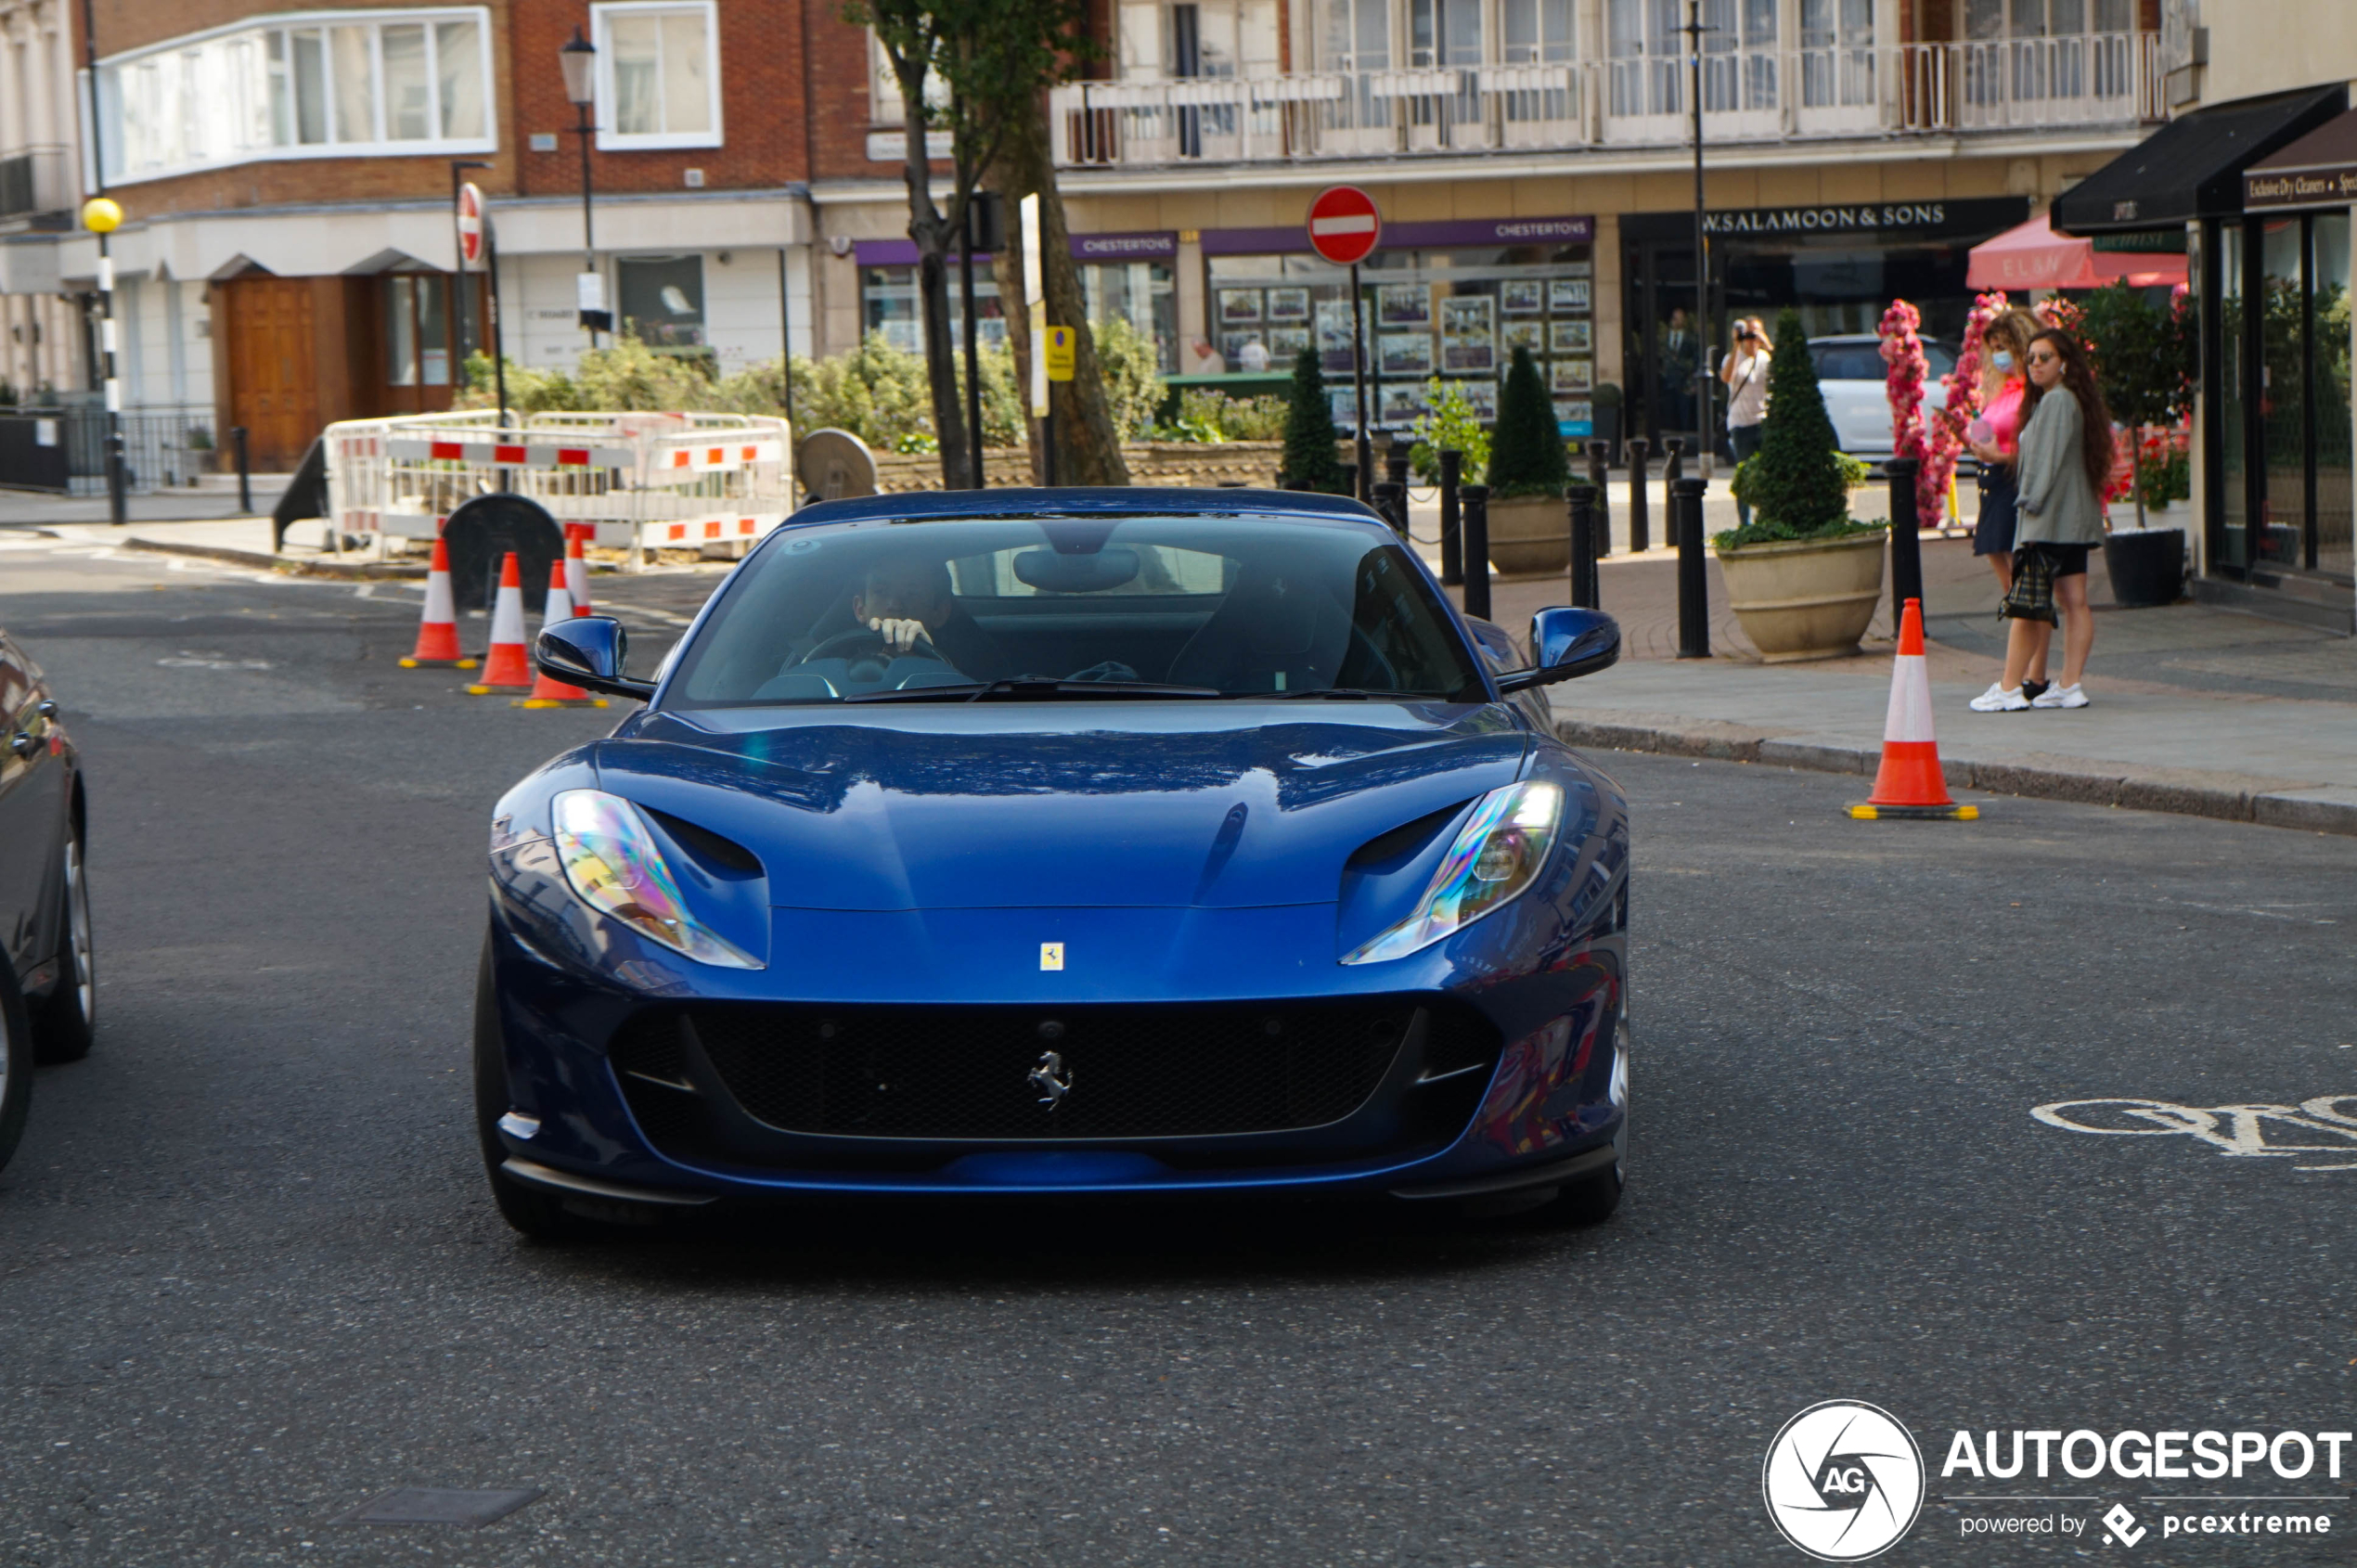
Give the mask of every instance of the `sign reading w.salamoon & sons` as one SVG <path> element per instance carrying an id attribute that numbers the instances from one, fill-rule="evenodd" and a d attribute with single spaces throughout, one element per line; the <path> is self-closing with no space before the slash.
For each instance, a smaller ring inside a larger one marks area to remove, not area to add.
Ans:
<path id="1" fill-rule="evenodd" d="M 1950 221 L 1946 202 L 1934 201 L 1914 203 L 1870 203 L 1717 211 L 1706 212 L 1705 231 L 1712 235 L 1814 233 L 1941 227 Z"/>

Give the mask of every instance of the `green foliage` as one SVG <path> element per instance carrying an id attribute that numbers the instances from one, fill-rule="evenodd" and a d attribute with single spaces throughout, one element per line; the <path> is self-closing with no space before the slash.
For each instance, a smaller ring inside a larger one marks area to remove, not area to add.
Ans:
<path id="1" fill-rule="evenodd" d="M 1331 495 L 1348 493 L 1337 451 L 1338 432 L 1333 420 L 1331 403 L 1316 350 L 1307 347 L 1298 353 L 1294 367 L 1283 432 L 1284 448 L 1281 469 L 1287 483 Z"/>
<path id="2" fill-rule="evenodd" d="M 2084 303 L 2079 328 L 2097 361 L 2104 399 L 2115 417 L 2132 428 L 2176 423 L 2191 408 L 2195 345 L 2191 312 L 2151 303 L 2144 290 L 2132 287 L 2123 278 L 2094 291 Z"/>
<path id="3" fill-rule="evenodd" d="M 1758 492 L 1759 454 L 1756 454 L 1737 466 L 1730 478 L 1731 495 L 1753 508 L 1753 522 L 1712 536 L 1713 545 L 1721 550 L 1749 545 L 1808 538 L 1839 537 L 1850 533 L 1873 532 L 1887 528 L 1887 521 L 1858 521 L 1845 517 L 1837 526 L 1804 533 L 1770 520 L 1761 513 Z M 1853 491 L 1868 483 L 1872 468 L 1865 460 L 1837 450 L 1835 455 L 1846 488 Z"/>
<path id="4" fill-rule="evenodd" d="M 1432 412 L 1416 419 L 1411 431 L 1416 440 L 1410 456 L 1414 471 L 1428 483 L 1439 482 L 1438 451 L 1452 448 L 1462 453 L 1461 479 L 1463 483 L 1478 483 L 1489 457 L 1492 438 L 1465 396 L 1461 385 L 1436 378 L 1427 382 L 1427 400 Z"/>
<path id="5" fill-rule="evenodd" d="M 1108 407 L 1118 438 L 1127 442 L 1142 438 L 1152 425 L 1166 391 L 1158 368 L 1158 352 L 1153 340 L 1124 316 L 1091 323 L 1090 328 Z"/>
<path id="6" fill-rule="evenodd" d="M 1516 347 L 1500 395 L 1499 416 L 1492 433 L 1488 470 L 1493 500 L 1529 496 L 1563 497 L 1569 475 L 1568 460 L 1547 389 L 1526 348 Z"/>
<path id="7" fill-rule="evenodd" d="M 1737 543 L 1831 536 L 1856 530 L 1848 523 L 1848 476 L 1808 350 L 1807 336 L 1797 311 L 1787 309 L 1779 317 L 1770 376 L 1770 401 L 1759 450 L 1744 467 L 1755 469 L 1745 482 L 1748 501 L 1757 515 L 1751 527 L 1719 535 L 1715 543 L 1732 539 Z"/>
<path id="8" fill-rule="evenodd" d="M 1180 391 L 1176 418 L 1149 431 L 1153 438 L 1167 441 L 1212 443 L 1241 440 L 1258 441 L 1280 439 L 1283 434 L 1288 409 L 1287 400 L 1273 395 L 1239 399 L 1211 388 L 1191 387 Z"/>

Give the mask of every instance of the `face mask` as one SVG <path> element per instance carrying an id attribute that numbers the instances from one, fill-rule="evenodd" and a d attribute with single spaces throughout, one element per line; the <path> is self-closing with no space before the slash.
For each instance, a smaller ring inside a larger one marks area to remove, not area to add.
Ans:
<path id="1" fill-rule="evenodd" d="M 1991 366 L 2001 371 L 2011 371 L 2015 366 L 2015 358 L 2009 352 L 1998 351 L 1991 355 Z"/>

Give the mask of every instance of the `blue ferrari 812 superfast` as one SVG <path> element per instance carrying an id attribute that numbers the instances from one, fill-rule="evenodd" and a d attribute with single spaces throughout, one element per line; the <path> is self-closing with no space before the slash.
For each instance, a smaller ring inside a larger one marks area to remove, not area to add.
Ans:
<path id="1" fill-rule="evenodd" d="M 500 800 L 490 829 L 491 907 L 474 1013 L 478 1125 L 491 1187 L 506 1217 L 529 1235 L 575 1235 L 705 1207 L 787 1200 L 1335 1195 L 1604 1217 L 1619 1200 L 1626 1152 L 1628 817 L 1621 789 L 1555 738 L 1543 688 L 1612 663 L 1619 631 L 1596 610 L 1541 610 L 1522 650 L 1497 626 L 1459 614 L 1423 561 L 1367 508 L 1341 498 L 1286 493 L 1138 489 L 999 490 L 819 503 L 801 510 L 741 560 L 650 680 L 629 675 L 620 623 L 588 615 L 544 630 L 535 659 L 558 679 L 644 701 L 612 735 L 554 758 Z"/>

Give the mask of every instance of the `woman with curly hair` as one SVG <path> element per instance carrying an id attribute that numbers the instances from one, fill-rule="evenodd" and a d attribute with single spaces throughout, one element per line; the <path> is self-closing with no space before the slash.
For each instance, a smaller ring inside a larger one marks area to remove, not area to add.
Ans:
<path id="1" fill-rule="evenodd" d="M 2017 523 L 2014 579 L 2000 613 L 2011 621 L 2004 674 L 1997 688 L 1971 704 L 1978 712 L 2016 711 L 2027 708 L 2077 708 L 2090 705 L 2080 682 L 2094 634 L 2087 593 L 2087 558 L 2108 528 L 2100 499 L 2113 465 L 2111 421 L 2084 348 L 2073 336 L 2050 328 L 2030 338 L 2025 363 L 2029 379 L 2016 467 Z M 2064 664 L 2059 682 L 2032 700 L 2021 690 L 2026 674 L 2045 656 L 2059 609 L 2064 620 Z"/>

